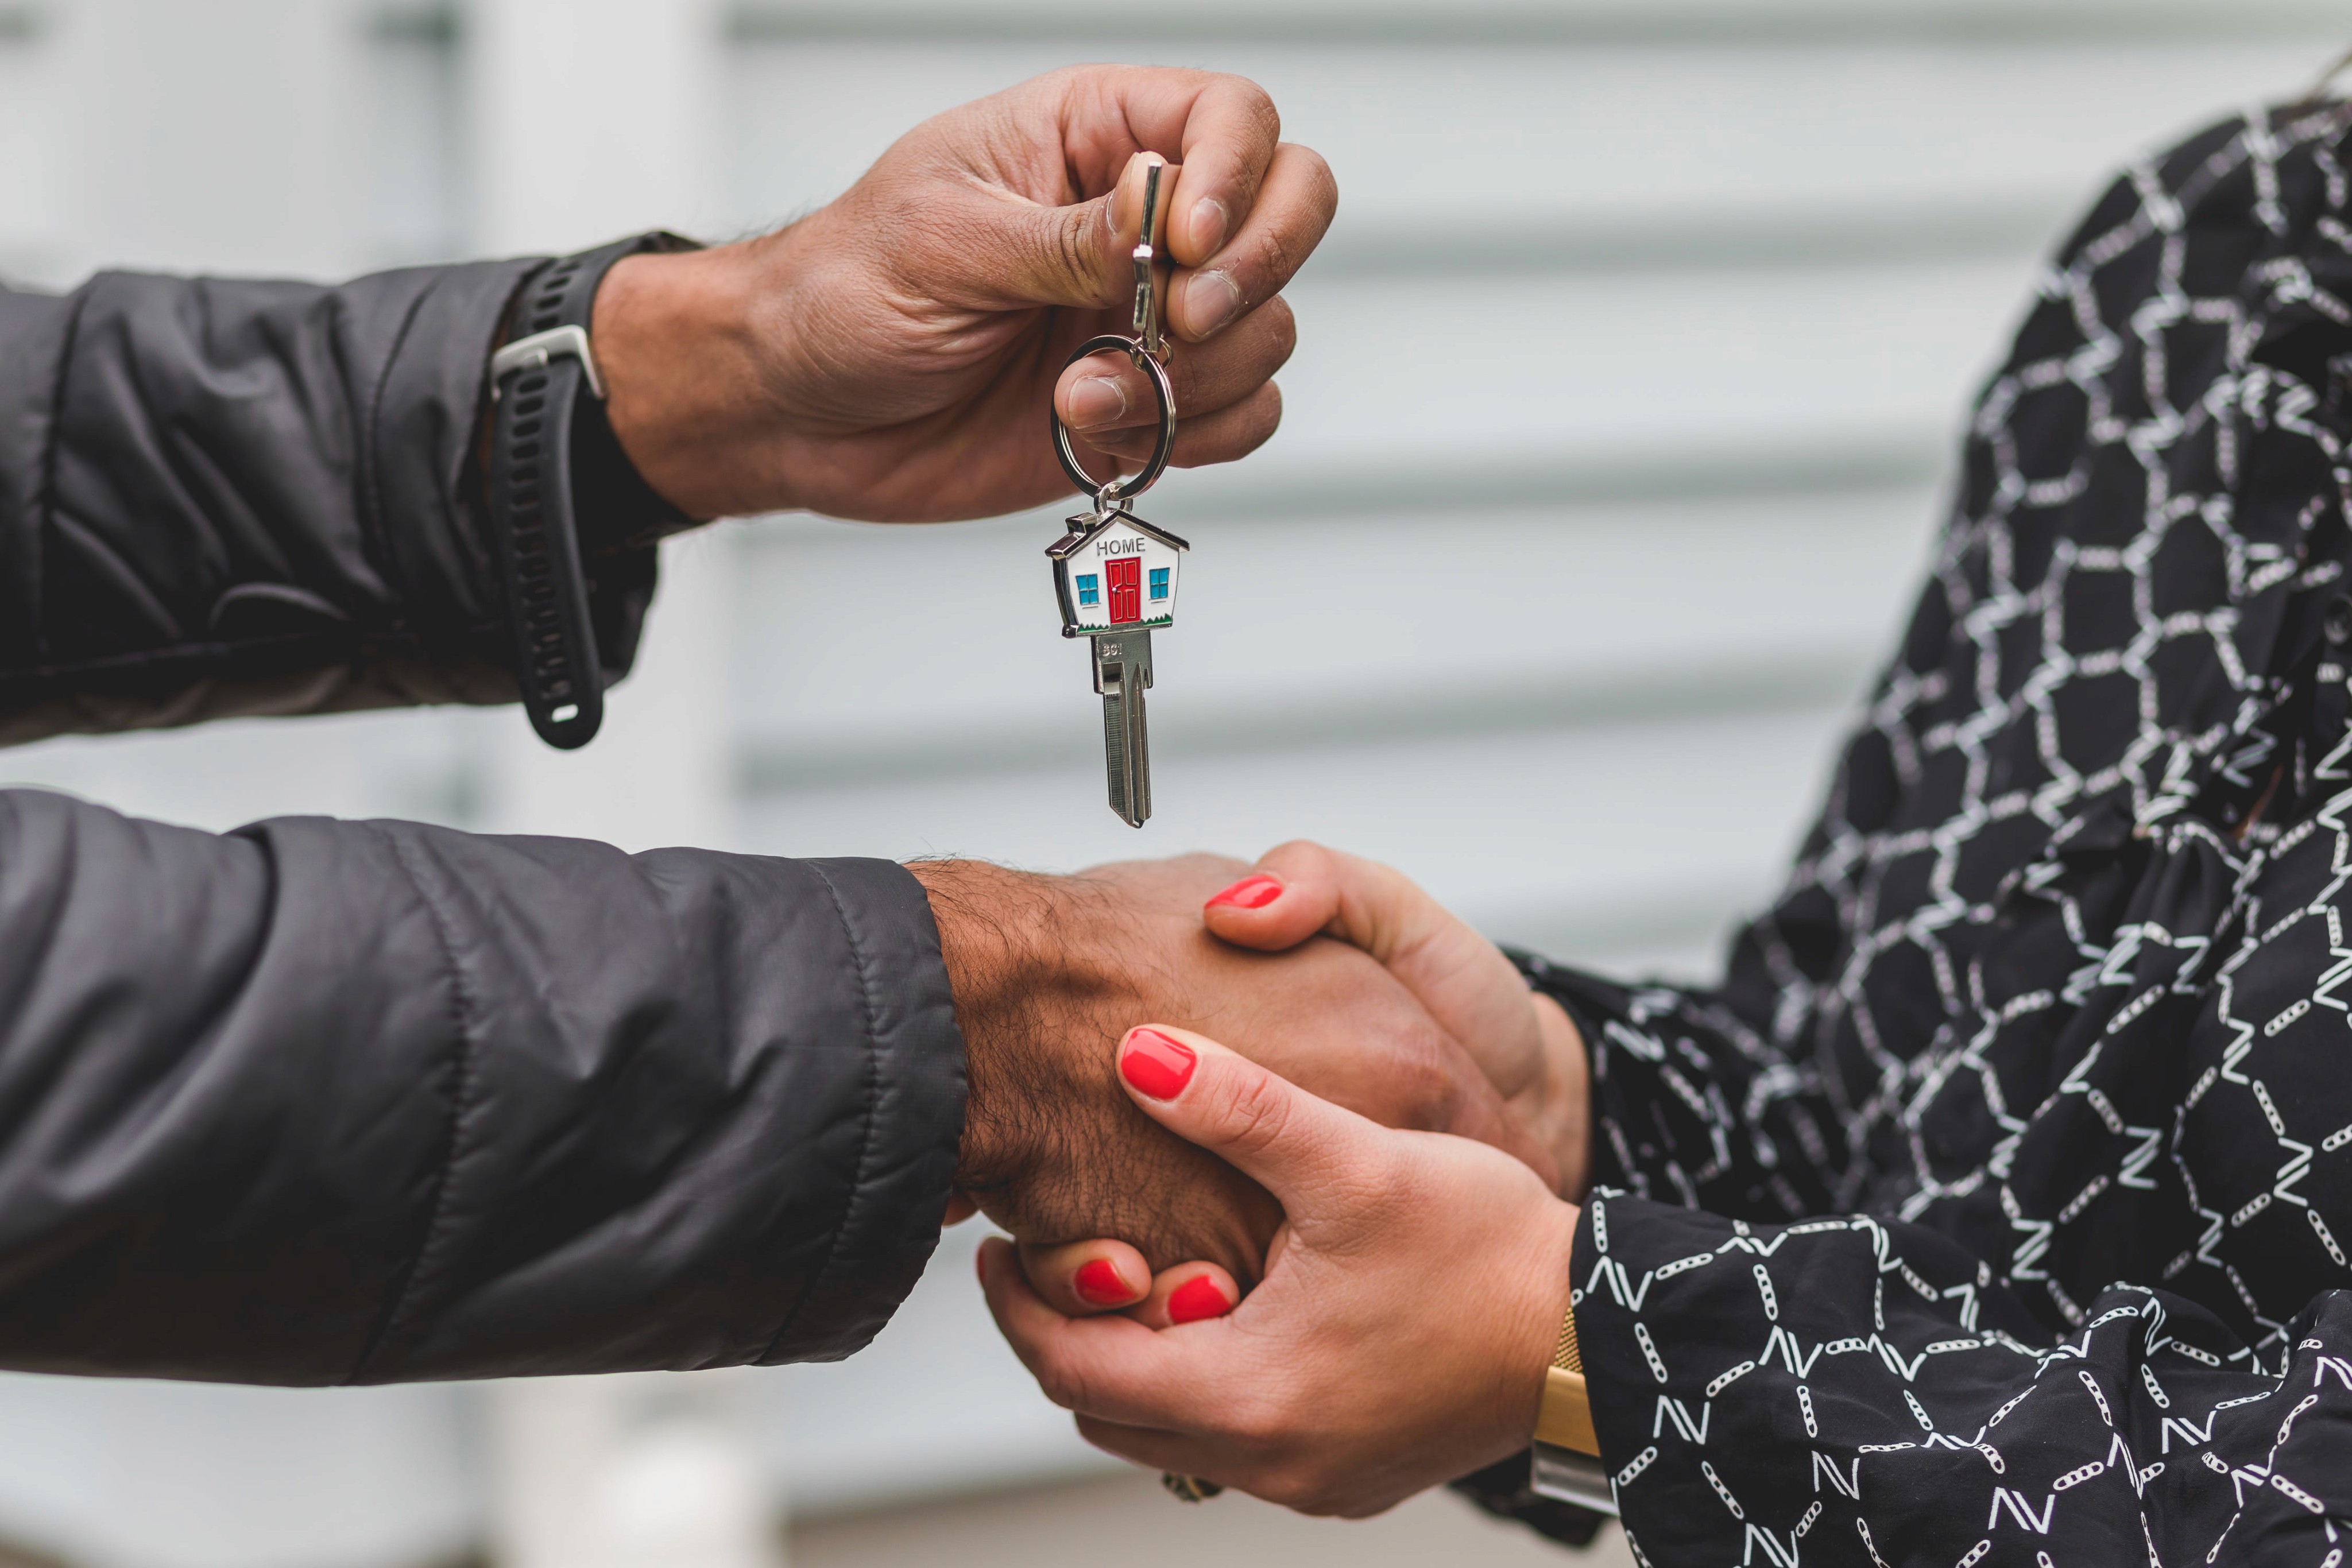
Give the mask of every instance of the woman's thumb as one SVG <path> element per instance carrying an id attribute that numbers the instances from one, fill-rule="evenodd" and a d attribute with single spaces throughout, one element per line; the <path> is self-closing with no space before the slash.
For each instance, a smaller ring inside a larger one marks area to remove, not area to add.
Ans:
<path id="1" fill-rule="evenodd" d="M 1222 1158 L 1270 1191 L 1297 1226 L 1310 1222 L 1318 1202 L 1343 1184 L 1357 1182 L 1367 1161 L 1380 1157 L 1381 1141 L 1395 1136 L 1367 1119 L 1331 1104 L 1204 1036 L 1170 1026 L 1146 1025 L 1130 1030 L 1117 1048 L 1119 1080 L 1145 1113 L 1186 1140 Z"/>
<path id="2" fill-rule="evenodd" d="M 1427 895 L 1393 869 L 1307 841 L 1290 841 L 1262 855 L 1250 874 L 1207 899 L 1202 913 L 1211 933 L 1230 943 L 1264 951 L 1283 951 L 1319 933 L 1337 936 L 1388 964 L 1400 942 L 1426 923 Z"/>
<path id="3" fill-rule="evenodd" d="M 1410 990 L 1438 1023 L 1465 1046 L 1507 1098 L 1525 1089 L 1541 1067 L 1541 1043 L 1526 982 L 1501 951 L 1394 868 L 1306 841 L 1292 841 L 1263 855 L 1251 874 L 1213 896 L 1203 905 L 1204 925 L 1220 940 L 1264 951 L 1283 951 L 1320 932 L 1346 942 L 1373 956 Z"/>

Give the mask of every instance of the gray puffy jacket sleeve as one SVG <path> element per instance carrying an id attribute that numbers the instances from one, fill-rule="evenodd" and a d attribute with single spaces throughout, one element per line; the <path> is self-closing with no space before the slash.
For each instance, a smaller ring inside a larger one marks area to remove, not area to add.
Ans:
<path id="1" fill-rule="evenodd" d="M 429 702 L 513 700 L 512 648 L 492 548 L 479 513 L 478 450 L 488 361 L 513 298 L 537 260 L 392 271 L 335 286 L 103 274 L 65 297 L 0 291 L 0 746 L 53 735 L 186 723 L 234 714 L 304 713 Z M 591 616 L 608 680 L 627 670 L 655 575 L 650 547 L 617 544 L 588 552 Z M 586 535 L 595 507 L 598 539 L 635 539 L 646 526 L 676 519 L 627 465 L 598 416 L 574 473 Z"/>
<path id="2" fill-rule="evenodd" d="M 869 1341 L 928 1260 L 947 1197 L 963 1110 L 962 1048 L 926 895 L 903 868 L 868 861 L 793 862 L 676 850 L 635 856 L 583 841 L 478 837 L 405 824 L 282 820 L 220 836 L 155 825 L 37 791 L 0 791 L 0 1366 L 307 1385 L 837 1358 Z M 485 364 L 511 300 L 534 262 L 395 271 L 335 287 L 104 275 L 62 298 L 0 291 L 0 742 L 214 717 L 512 696 L 510 638 L 475 491 Z M 604 472 L 574 475 L 616 543 L 589 551 L 592 613 L 608 676 L 627 667 L 654 573 L 626 509 L 659 507 L 612 445 Z"/>
<path id="3" fill-rule="evenodd" d="M 414 825 L 285 819 L 220 836 L 137 821 L 58 795 L 0 790 L 0 1366 L 302 1385 L 767 1363 L 842 1357 L 865 1345 L 919 1276 L 935 1243 L 962 1121 L 962 1051 L 924 889 L 888 862 L 778 860 L 678 850 L 633 855 L 580 841 L 476 836 Z"/>

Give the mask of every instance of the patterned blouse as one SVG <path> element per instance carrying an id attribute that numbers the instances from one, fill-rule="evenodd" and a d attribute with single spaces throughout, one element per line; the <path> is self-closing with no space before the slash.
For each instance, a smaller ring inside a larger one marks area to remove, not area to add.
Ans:
<path id="1" fill-rule="evenodd" d="M 1740 936 L 1720 987 L 1619 986 L 1532 959 L 1528 971 L 1580 1019 L 1596 1074 L 1596 1186 L 1576 1246 L 1574 1309 L 1600 1442 L 1634 1549 L 1650 1564 L 2085 1565 L 2352 1563 L 2352 106 L 2325 101 L 2221 123 L 2119 178 L 2045 273 L 2013 350 L 1976 406 L 1948 527 L 1904 643 L 1872 696 L 1783 894 Z"/>

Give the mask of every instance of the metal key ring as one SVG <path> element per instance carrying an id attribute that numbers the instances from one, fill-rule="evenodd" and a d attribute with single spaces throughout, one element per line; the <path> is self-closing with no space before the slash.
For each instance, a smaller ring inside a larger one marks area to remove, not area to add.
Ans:
<path id="1" fill-rule="evenodd" d="M 1049 404 L 1049 418 L 1060 463 L 1082 493 L 1097 498 L 1097 505 L 1128 501 L 1150 487 L 1164 472 L 1172 451 L 1177 422 L 1171 382 L 1161 361 L 1144 350 L 1141 340 L 1108 333 L 1085 341 L 1070 356 L 1064 368 L 1097 353 L 1116 349 L 1125 354 L 1150 376 L 1160 408 L 1160 432 L 1152 455 L 1138 474 L 1105 486 L 1091 476 L 1079 461 L 1069 434 L 1055 409 Z"/>

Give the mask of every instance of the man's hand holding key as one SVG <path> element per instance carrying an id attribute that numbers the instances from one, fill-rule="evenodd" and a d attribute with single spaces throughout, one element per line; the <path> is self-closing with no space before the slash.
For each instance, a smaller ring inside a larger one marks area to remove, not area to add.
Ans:
<path id="1" fill-rule="evenodd" d="M 1265 92 L 1244 79 L 1199 71 L 1103 66 L 1066 68 L 934 118 L 900 139 L 848 193 L 779 234 L 694 254 L 635 256 L 614 267 L 597 299 L 593 331 L 614 430 L 640 472 L 663 497 L 697 517 L 799 508 L 874 521 L 933 521 L 1003 514 L 1054 500 L 1069 489 L 1050 445 L 1038 438 L 1048 405 L 1090 446 L 1138 462 L 1151 451 L 1158 410 L 1141 370 L 1110 354 L 1063 366 L 1078 342 L 1129 329 L 1146 152 L 1179 166 L 1165 194 L 1166 320 L 1180 423 L 1171 461 L 1180 466 L 1229 461 L 1257 448 L 1278 424 L 1281 398 L 1271 379 L 1293 350 L 1295 322 L 1277 293 L 1320 240 L 1336 209 L 1337 187 L 1319 156 L 1279 140 L 1279 118 Z"/>

